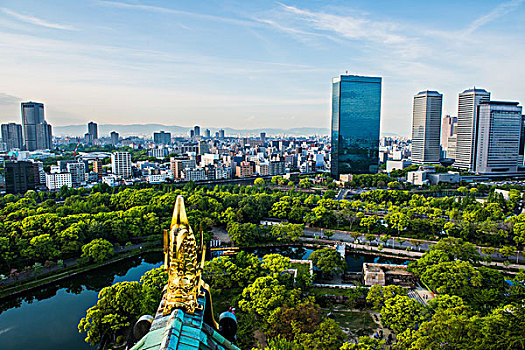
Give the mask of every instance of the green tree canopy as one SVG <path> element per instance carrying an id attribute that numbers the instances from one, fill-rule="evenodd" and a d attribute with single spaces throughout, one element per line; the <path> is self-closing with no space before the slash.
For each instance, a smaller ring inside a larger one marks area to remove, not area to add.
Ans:
<path id="1" fill-rule="evenodd" d="M 315 251 L 310 255 L 308 259 L 311 260 L 315 268 L 322 272 L 322 276 L 328 276 L 334 274 L 342 273 L 346 268 L 346 262 L 336 250 L 326 247 Z"/>
<path id="2" fill-rule="evenodd" d="M 424 318 L 423 312 L 424 308 L 420 303 L 406 296 L 401 295 L 397 295 L 392 298 L 386 299 L 384 307 L 381 310 L 381 321 L 383 325 L 391 329 L 396 333 L 400 333 L 409 328 L 415 330 Z"/>
<path id="3" fill-rule="evenodd" d="M 407 289 L 401 286 L 393 285 L 382 286 L 380 285 L 372 285 L 368 291 L 366 299 L 367 302 L 372 304 L 375 310 L 380 311 L 385 304 L 385 300 L 392 298 L 398 295 L 407 296 Z"/>
<path id="4" fill-rule="evenodd" d="M 142 288 L 139 282 L 119 282 L 109 287 L 103 288 L 98 295 L 98 300 L 96 305 L 87 310 L 86 316 L 80 320 L 78 327 L 80 333 L 87 332 L 86 342 L 94 345 L 98 343 L 103 335 L 108 332 L 117 333 L 130 326 L 133 321 L 142 314 L 143 297 Z"/>
<path id="5" fill-rule="evenodd" d="M 265 320 L 269 317 L 271 312 L 280 306 L 285 305 L 292 307 L 305 300 L 301 300 L 300 290 L 298 289 L 288 290 L 285 286 L 281 284 L 277 278 L 270 276 L 264 276 L 258 278 L 251 284 L 242 291 L 242 298 L 239 302 L 239 308 L 245 312 L 255 313 L 264 320 Z"/>
<path id="6" fill-rule="evenodd" d="M 104 261 L 110 258 L 113 254 L 113 248 L 112 244 L 108 241 L 104 239 L 95 239 L 90 242 L 82 246 L 82 255 L 81 257 L 89 260 L 95 263 L 99 263 Z"/>

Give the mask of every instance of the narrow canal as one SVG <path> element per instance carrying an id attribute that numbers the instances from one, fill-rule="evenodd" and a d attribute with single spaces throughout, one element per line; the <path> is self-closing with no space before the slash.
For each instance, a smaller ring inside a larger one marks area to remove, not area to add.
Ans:
<path id="1" fill-rule="evenodd" d="M 347 272 L 362 272 L 363 263 L 399 264 L 408 264 L 408 260 L 401 258 L 394 258 L 371 255 L 352 252 L 347 250 L 345 255 L 347 266 Z M 261 257 L 267 254 L 280 254 L 291 258 L 292 259 L 307 259 L 314 250 L 302 247 L 265 247 L 263 248 L 248 250 L 254 253 Z"/>

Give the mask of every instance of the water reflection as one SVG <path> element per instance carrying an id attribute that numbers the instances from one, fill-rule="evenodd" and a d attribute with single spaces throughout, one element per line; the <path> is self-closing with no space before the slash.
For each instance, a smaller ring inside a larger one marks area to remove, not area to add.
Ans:
<path id="1" fill-rule="evenodd" d="M 308 249 L 301 246 L 284 246 L 282 247 L 265 247 L 253 249 L 246 249 L 247 252 L 253 253 L 262 258 L 264 255 L 271 254 L 280 254 L 286 257 L 293 259 L 307 259 L 313 251 L 312 249 Z"/>
<path id="2" fill-rule="evenodd" d="M 29 348 L 46 350 L 57 349 L 93 349 L 83 341 L 84 335 L 78 333 L 77 324 L 87 309 L 96 303 L 98 292 L 104 287 L 120 281 L 131 281 L 138 280 L 147 271 L 161 265 L 162 259 L 162 253 L 156 254 L 147 254 L 142 257 L 134 257 L 118 263 L 91 271 L 82 274 L 38 289 L 33 290 L 16 297 L 4 299 L 0 303 L 0 348 L 4 350 Z"/>
<path id="3" fill-rule="evenodd" d="M 386 257 L 371 255 L 366 255 L 347 251 L 345 256 L 347 265 L 347 272 L 362 272 L 363 267 L 363 263 L 369 263 L 392 264 L 403 264 L 405 265 L 409 263 L 409 260 L 403 259 Z"/>
<path id="4" fill-rule="evenodd" d="M 357 252 L 347 251 L 346 254 L 347 272 L 362 272 L 363 263 L 401 264 L 408 264 L 409 260 L 398 258 L 394 258 L 371 255 L 367 255 Z M 301 247 L 284 246 L 286 247 L 267 247 L 255 249 L 247 249 L 247 251 L 251 252 L 262 258 L 265 254 L 280 254 L 291 258 L 292 259 L 307 259 L 314 250 Z"/>

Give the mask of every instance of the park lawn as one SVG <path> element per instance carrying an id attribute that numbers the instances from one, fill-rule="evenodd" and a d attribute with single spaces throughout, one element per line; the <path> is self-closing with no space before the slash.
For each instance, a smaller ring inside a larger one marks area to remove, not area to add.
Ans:
<path id="1" fill-rule="evenodd" d="M 354 335 L 361 336 L 366 335 L 370 335 L 380 326 L 376 323 L 375 323 L 370 313 L 366 311 L 356 311 L 331 309 L 323 309 L 327 312 L 331 312 L 334 316 L 335 321 L 339 323 L 339 324 L 343 330 L 347 330 Z"/>

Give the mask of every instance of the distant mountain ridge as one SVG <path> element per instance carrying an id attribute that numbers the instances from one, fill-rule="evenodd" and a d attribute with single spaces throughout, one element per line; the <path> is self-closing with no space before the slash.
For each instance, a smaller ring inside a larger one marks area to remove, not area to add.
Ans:
<path id="1" fill-rule="evenodd" d="M 98 129 L 99 137 L 108 137 L 112 131 L 118 132 L 121 136 L 125 137 L 133 135 L 142 136 L 147 136 L 152 137 L 153 133 L 161 131 L 171 132 L 173 136 L 188 136 L 190 130 L 194 127 L 171 126 L 160 124 L 99 124 Z M 273 128 L 238 129 L 224 127 L 226 137 L 235 136 L 258 136 L 262 132 L 266 132 L 267 136 L 306 136 L 319 135 L 324 136 L 329 134 L 329 128 L 321 128 L 305 127 L 285 129 Z M 83 136 L 87 131 L 87 123 L 81 125 L 53 126 L 53 134 L 56 136 L 73 136 L 71 137 Z M 201 126 L 201 135 L 204 135 L 206 129 L 210 129 L 212 136 L 220 129 L 217 128 Z"/>

